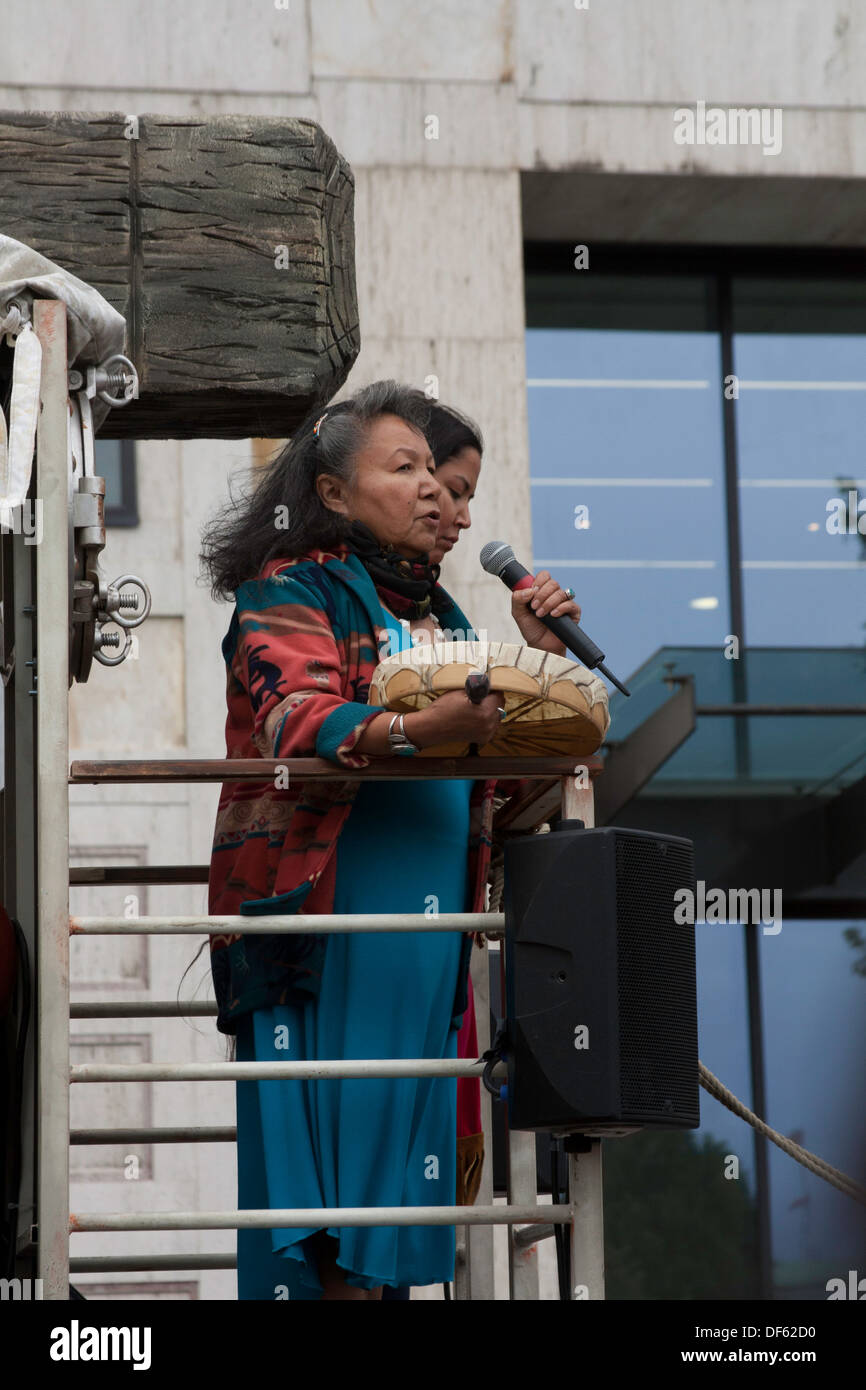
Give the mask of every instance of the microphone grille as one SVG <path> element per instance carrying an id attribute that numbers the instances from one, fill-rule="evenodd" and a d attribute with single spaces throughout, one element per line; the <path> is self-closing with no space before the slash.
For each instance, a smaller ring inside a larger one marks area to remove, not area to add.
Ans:
<path id="1" fill-rule="evenodd" d="M 506 543 L 499 541 L 491 541 L 484 545 L 480 553 L 480 563 L 485 571 L 498 578 L 506 566 L 515 558 L 513 548 Z"/>

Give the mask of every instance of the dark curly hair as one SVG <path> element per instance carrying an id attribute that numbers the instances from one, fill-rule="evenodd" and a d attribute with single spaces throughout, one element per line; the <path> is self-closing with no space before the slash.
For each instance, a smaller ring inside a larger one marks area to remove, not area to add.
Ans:
<path id="1" fill-rule="evenodd" d="M 382 415 L 395 415 L 429 438 L 431 403 L 420 390 L 391 380 L 380 380 L 358 391 L 354 396 L 326 407 L 319 406 L 308 414 L 291 440 L 251 483 L 239 502 L 232 495 L 224 508 L 203 530 L 200 557 L 214 599 L 231 600 L 241 583 L 256 578 L 268 559 L 298 556 L 312 549 L 329 549 L 340 543 L 349 529 L 350 519 L 328 508 L 320 498 L 315 483 L 318 474 L 329 473 L 351 484 L 370 423 Z M 323 414 L 327 414 L 316 435 L 314 427 Z M 278 524 L 287 513 L 287 525 Z"/>

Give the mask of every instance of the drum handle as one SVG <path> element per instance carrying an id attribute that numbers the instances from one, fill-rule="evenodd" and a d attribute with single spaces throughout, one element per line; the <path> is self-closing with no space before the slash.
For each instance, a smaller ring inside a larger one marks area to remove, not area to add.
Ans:
<path id="1" fill-rule="evenodd" d="M 475 672 L 466 677 L 465 690 L 468 697 L 472 703 L 479 704 L 490 692 L 490 684 L 488 672 Z M 472 743 L 469 748 L 468 756 L 478 756 L 478 744 Z"/>
<path id="2" fill-rule="evenodd" d="M 479 704 L 490 692 L 490 684 L 488 672 L 475 672 L 466 677 L 465 690 L 468 697 L 472 703 Z"/>

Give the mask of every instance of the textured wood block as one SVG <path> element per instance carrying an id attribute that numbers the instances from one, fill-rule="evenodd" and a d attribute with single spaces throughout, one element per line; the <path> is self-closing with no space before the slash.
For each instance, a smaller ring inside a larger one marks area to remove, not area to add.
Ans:
<path id="1" fill-rule="evenodd" d="M 323 131 L 309 120 L 221 115 L 205 118 L 74 112 L 0 112 L 0 231 L 31 246 L 100 291 L 127 319 L 127 352 L 139 370 L 140 398 L 110 412 L 100 438 L 285 437 L 310 407 L 332 395 L 344 381 L 360 347 L 355 281 L 352 172 Z"/>

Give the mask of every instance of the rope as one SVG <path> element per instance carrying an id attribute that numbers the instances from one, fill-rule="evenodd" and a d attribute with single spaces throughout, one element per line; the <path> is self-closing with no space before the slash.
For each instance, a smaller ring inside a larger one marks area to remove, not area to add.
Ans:
<path id="1" fill-rule="evenodd" d="M 735 1114 L 770 1140 L 796 1161 L 859 1203 L 866 1206 L 866 1188 L 822 1159 L 775 1130 L 748 1108 L 712 1073 L 699 1061 L 699 1081 L 706 1091 Z M 504 890 L 504 852 L 501 846 L 495 846 L 491 856 L 488 881 L 490 885 L 489 912 L 500 912 Z M 489 939 L 498 939 L 502 934 L 496 933 Z"/>
<path id="2" fill-rule="evenodd" d="M 719 1081 L 703 1064 L 699 1061 L 699 1077 L 701 1085 L 712 1095 L 735 1114 L 752 1126 L 798 1162 L 818 1175 L 861 1204 L 866 1205 L 866 1189 L 854 1180 L 790 1139 L 773 1129 L 750 1110 Z"/>

